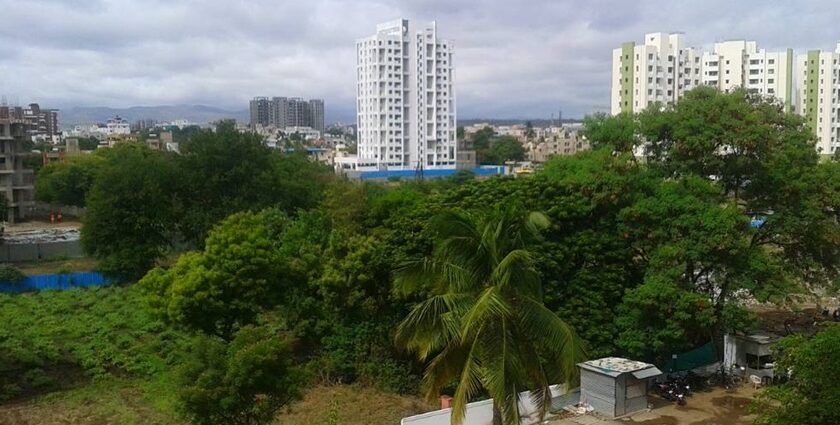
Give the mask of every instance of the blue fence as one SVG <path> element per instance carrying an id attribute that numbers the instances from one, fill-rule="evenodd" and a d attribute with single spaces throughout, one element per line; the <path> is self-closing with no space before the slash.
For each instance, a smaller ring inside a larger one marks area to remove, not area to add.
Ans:
<path id="1" fill-rule="evenodd" d="M 409 169 L 405 170 L 393 170 L 371 171 L 361 171 L 358 177 L 362 180 L 384 179 L 391 178 L 415 178 L 418 174 L 418 170 Z M 498 166 L 481 166 L 469 170 L 477 176 L 506 175 L 506 166 L 500 165 Z M 454 169 L 425 169 L 421 171 L 424 178 L 435 178 L 452 176 L 459 171 Z"/>
<path id="2" fill-rule="evenodd" d="M 79 287 L 110 285 L 111 281 L 102 274 L 97 272 L 76 272 L 71 273 L 45 275 L 29 276 L 18 282 L 0 282 L 0 293 L 16 293 L 43 290 L 61 290 Z"/>

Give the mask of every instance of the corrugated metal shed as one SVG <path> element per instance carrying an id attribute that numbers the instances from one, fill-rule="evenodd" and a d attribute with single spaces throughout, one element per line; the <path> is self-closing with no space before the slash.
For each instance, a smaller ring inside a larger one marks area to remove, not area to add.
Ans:
<path id="1" fill-rule="evenodd" d="M 651 364 L 615 357 L 609 357 L 585 362 L 577 364 L 581 369 L 581 402 L 587 403 L 597 412 L 610 417 L 622 416 L 646 408 L 647 404 L 647 388 L 649 378 L 660 375 L 661 371 Z"/>

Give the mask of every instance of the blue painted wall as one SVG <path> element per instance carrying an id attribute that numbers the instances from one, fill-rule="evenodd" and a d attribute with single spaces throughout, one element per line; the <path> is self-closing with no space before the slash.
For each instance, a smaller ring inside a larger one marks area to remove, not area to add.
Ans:
<path id="1" fill-rule="evenodd" d="M 0 293 L 16 293 L 43 290 L 61 290 L 79 287 L 108 285 L 112 282 L 102 274 L 97 272 L 75 272 L 73 273 L 30 276 L 19 282 L 0 282 Z"/>

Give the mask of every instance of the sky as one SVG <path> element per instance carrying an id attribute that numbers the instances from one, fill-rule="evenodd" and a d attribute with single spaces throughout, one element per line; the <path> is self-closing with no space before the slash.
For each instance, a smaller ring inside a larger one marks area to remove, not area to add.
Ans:
<path id="1" fill-rule="evenodd" d="M 840 9 L 834 0 L 817 1 L 719 0 L 687 1 L 439 0 L 0 0 L 0 93 L 13 103 L 41 102 L 42 107 L 166 105 L 201 104 L 236 110 L 246 109 L 248 100 L 256 95 L 325 98 L 327 121 L 351 120 L 354 115 L 355 40 L 374 34 L 376 24 L 398 18 L 437 22 L 440 37 L 454 40 L 458 118 L 549 118 L 561 109 L 564 117 L 577 117 L 609 107 L 611 51 L 625 41 L 641 41 L 645 32 L 684 32 L 689 46 L 708 47 L 723 39 L 752 39 L 768 51 L 791 47 L 799 54 L 809 49 L 833 50 L 839 38 Z"/>

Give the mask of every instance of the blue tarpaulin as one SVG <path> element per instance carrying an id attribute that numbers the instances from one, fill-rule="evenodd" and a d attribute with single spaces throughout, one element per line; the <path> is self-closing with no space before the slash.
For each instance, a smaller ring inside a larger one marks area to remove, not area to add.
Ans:
<path id="1" fill-rule="evenodd" d="M 78 287 L 95 286 L 101 286 L 113 283 L 101 273 L 97 272 L 75 272 L 71 273 L 29 276 L 18 282 L 0 282 L 0 293 L 16 293 L 41 290 L 60 290 Z"/>
<path id="2" fill-rule="evenodd" d="M 360 172 L 360 179 L 364 180 L 375 179 L 398 178 L 416 178 L 420 173 L 418 170 L 409 169 L 405 170 L 393 170 L 371 171 L 364 171 Z M 477 176 L 481 176 L 504 175 L 506 170 L 506 166 L 481 166 L 469 170 Z M 426 169 L 422 170 L 422 176 L 426 178 L 447 177 L 456 174 L 459 170 L 454 169 Z"/>

